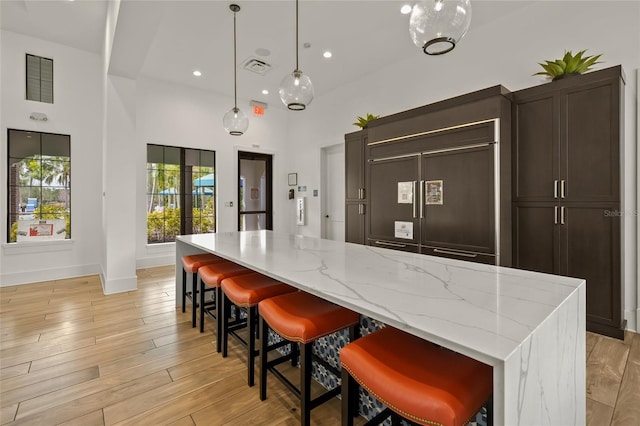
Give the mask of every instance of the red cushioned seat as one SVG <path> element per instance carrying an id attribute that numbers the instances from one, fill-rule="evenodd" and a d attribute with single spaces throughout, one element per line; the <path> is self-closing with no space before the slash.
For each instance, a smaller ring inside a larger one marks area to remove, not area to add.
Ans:
<path id="1" fill-rule="evenodd" d="M 207 253 L 205 254 L 199 254 L 186 256 L 182 257 L 183 269 L 188 272 L 192 273 L 196 273 L 200 267 L 209 263 L 220 262 L 225 260 L 221 258 L 212 254 Z"/>
<path id="2" fill-rule="evenodd" d="M 197 272 L 200 267 L 207 264 L 223 262 L 223 259 L 210 253 L 204 253 L 200 254 L 189 255 L 181 257 L 183 266 L 182 273 L 182 287 L 181 304 L 182 312 L 186 312 L 186 299 L 189 298 L 192 302 L 193 309 L 192 314 L 192 327 L 196 327 L 196 311 L 198 287 L 197 284 Z M 187 272 L 192 273 L 191 287 L 191 291 L 188 291 L 187 280 Z"/>
<path id="3" fill-rule="evenodd" d="M 354 340 L 358 334 L 359 314 L 305 292 L 293 292 L 264 300 L 258 303 L 260 318 L 260 399 L 265 401 L 267 394 L 267 370 L 293 390 L 300 399 L 300 421 L 302 426 L 310 426 L 311 410 L 321 404 L 340 394 L 340 385 L 313 399 L 311 397 L 311 382 L 313 351 L 313 341 L 348 327 L 350 341 Z M 298 355 L 300 364 L 300 385 L 298 389 L 275 367 L 288 359 L 295 365 L 298 361 Z M 269 361 L 268 351 L 290 344 L 290 353 Z M 270 328 L 286 340 L 270 344 L 268 332 Z M 332 370 L 332 366 L 320 359 L 316 359 L 326 368 Z"/>
<path id="4" fill-rule="evenodd" d="M 297 291 L 297 289 L 267 276 L 254 272 L 224 279 L 221 284 L 223 309 L 222 318 L 222 356 L 227 357 L 228 341 L 229 334 L 236 337 L 238 341 L 246 346 L 248 351 L 247 363 L 248 385 L 254 386 L 255 357 L 260 353 L 256 350 L 257 306 L 259 302 L 268 298 Z M 244 339 L 238 335 L 237 331 L 248 327 L 248 339 Z M 246 319 L 240 318 L 238 307 L 246 308 L 247 312 Z M 236 312 L 234 321 L 230 322 L 232 304 L 236 306 Z"/>
<path id="5" fill-rule="evenodd" d="M 492 367 L 409 334 L 390 327 L 386 327 L 345 346 L 339 354 L 343 371 L 347 371 L 363 387 L 392 410 L 404 417 L 421 424 L 465 425 L 491 397 L 493 385 L 492 380 Z"/>
<path id="6" fill-rule="evenodd" d="M 297 289 L 267 276 L 257 273 L 252 273 L 228 278 L 222 281 L 221 285 L 225 294 L 235 305 L 243 307 L 249 307 L 257 304 L 262 300 L 283 294 L 297 291 Z"/>
<path id="7" fill-rule="evenodd" d="M 199 290 L 200 296 L 200 331 L 204 333 L 204 318 L 205 312 L 216 319 L 217 338 L 216 345 L 217 352 L 221 352 L 222 348 L 222 342 L 221 338 L 222 334 L 222 302 L 222 291 L 220 286 L 222 281 L 227 278 L 239 275 L 251 273 L 252 271 L 238 264 L 226 260 L 222 262 L 207 264 L 199 268 L 198 273 L 200 280 Z M 205 293 L 209 291 L 215 291 L 215 302 L 211 302 L 205 303 Z"/>

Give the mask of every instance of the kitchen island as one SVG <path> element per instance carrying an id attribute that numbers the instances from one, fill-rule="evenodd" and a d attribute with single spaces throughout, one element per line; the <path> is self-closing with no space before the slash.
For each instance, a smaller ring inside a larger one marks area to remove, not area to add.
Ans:
<path id="1" fill-rule="evenodd" d="M 485 363 L 494 367 L 494 424 L 521 425 L 578 425 L 586 422 L 586 366 L 585 362 L 586 284 L 584 280 L 428 256 L 360 245 L 266 231 L 249 231 L 181 236 L 176 239 L 176 304 L 179 305 L 182 290 L 181 259 L 184 255 L 202 252 L 209 252 L 390 325 Z"/>

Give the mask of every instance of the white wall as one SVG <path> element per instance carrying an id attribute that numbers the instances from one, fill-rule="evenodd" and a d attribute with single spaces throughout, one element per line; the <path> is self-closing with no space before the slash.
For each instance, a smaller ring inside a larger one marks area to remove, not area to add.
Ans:
<path id="1" fill-rule="evenodd" d="M 544 78 L 531 75 L 539 70 L 538 62 L 559 57 L 565 49 L 575 51 L 589 49 L 588 54 L 603 53 L 601 68 L 621 64 L 627 73 L 625 123 L 624 208 L 632 210 L 637 206 L 638 188 L 636 182 L 636 84 L 634 73 L 640 65 L 640 38 L 637 33 L 640 23 L 640 2 L 556 2 L 536 2 L 536 3 L 476 30 L 473 27 L 455 50 L 441 57 L 428 57 L 416 49 L 415 57 L 370 74 L 315 100 L 305 112 L 290 122 L 289 146 L 291 171 L 297 171 L 299 184 L 316 188 L 320 186 L 320 149 L 343 141 L 344 134 L 358 129 L 350 124 L 359 116 L 369 113 L 386 115 L 499 84 L 513 91 L 544 83 Z M 629 325 L 634 325 L 637 306 L 637 265 L 636 222 L 630 215 L 624 218 L 624 239 L 625 316 L 629 319 Z M 320 198 L 308 198 L 308 226 L 288 229 L 306 235 L 321 236 Z M 293 141 L 306 141 L 302 145 Z"/>
<path id="2" fill-rule="evenodd" d="M 99 55 L 2 30 L 0 48 L 1 73 L 0 85 L 2 114 L 0 118 L 0 192 L 0 242 L 2 249 L 0 260 L 0 286 L 96 273 L 100 272 L 101 252 L 101 156 L 102 124 L 101 59 Z M 7 186 L 7 128 L 66 134 L 71 135 L 71 204 L 71 218 L 72 240 L 35 246 L 7 244 L 7 206 L 5 193 Z M 25 53 L 54 58 L 54 104 L 49 104 L 25 100 Z M 46 113 L 49 121 L 37 122 L 29 119 L 30 112 Z"/>
<path id="3" fill-rule="evenodd" d="M 250 123 L 247 132 L 240 137 L 227 135 L 222 126 L 222 117 L 233 105 L 233 98 L 182 86 L 151 80 L 139 80 L 137 87 L 137 140 L 135 148 L 137 161 L 136 189 L 138 194 L 145 194 L 146 143 L 212 150 L 216 152 L 216 180 L 217 232 L 237 230 L 237 150 L 273 154 L 274 230 L 287 230 L 282 210 L 287 191 L 285 151 L 287 135 L 287 112 L 280 108 L 268 108 L 263 118 L 250 115 L 249 100 L 239 99 L 238 106 L 248 114 Z M 144 196 L 138 196 L 136 218 L 137 228 L 136 236 L 138 268 L 175 262 L 174 245 L 170 244 L 146 245 L 146 202 Z M 225 207 L 225 202 L 233 201 L 233 207 Z"/>

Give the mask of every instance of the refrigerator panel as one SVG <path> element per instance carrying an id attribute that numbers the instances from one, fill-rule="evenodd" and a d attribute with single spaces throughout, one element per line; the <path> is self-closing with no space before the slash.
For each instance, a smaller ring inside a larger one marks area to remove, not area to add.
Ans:
<path id="1" fill-rule="evenodd" d="M 446 248 L 475 253 L 495 254 L 496 246 L 495 214 L 494 155 L 495 145 L 490 145 L 423 155 L 421 167 L 423 196 L 422 201 L 423 215 L 421 231 L 422 235 L 421 246 Z"/>
<path id="2" fill-rule="evenodd" d="M 420 155 L 406 157 L 378 160 L 368 163 L 368 187 L 369 210 L 367 216 L 368 235 L 371 240 L 395 241 L 407 244 L 419 244 L 420 238 L 420 225 L 418 217 L 419 200 L 417 194 L 419 184 L 418 178 Z"/>

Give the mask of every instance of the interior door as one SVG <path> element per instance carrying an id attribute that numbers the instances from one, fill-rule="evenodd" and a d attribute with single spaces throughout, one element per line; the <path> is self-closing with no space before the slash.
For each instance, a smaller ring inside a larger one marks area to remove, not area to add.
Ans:
<path id="1" fill-rule="evenodd" d="M 345 241 L 345 153 L 344 144 L 340 144 L 323 149 L 323 159 L 324 163 L 323 168 L 323 201 L 324 221 L 323 238 L 339 241 Z"/>
<path id="2" fill-rule="evenodd" d="M 238 152 L 238 231 L 272 229 L 272 156 L 267 154 L 261 154 L 249 152 Z"/>
<path id="3" fill-rule="evenodd" d="M 377 160 L 368 163 L 368 189 L 369 209 L 366 215 L 369 238 L 373 240 L 394 241 L 404 244 L 419 244 L 420 235 L 418 213 L 417 187 L 418 181 L 420 155 L 414 155 L 405 157 Z"/>
<path id="4" fill-rule="evenodd" d="M 448 248 L 476 253 L 496 254 L 495 204 L 494 153 L 495 146 L 491 144 L 478 147 L 458 149 L 423 155 L 422 160 L 423 197 L 420 211 L 422 218 L 422 246 Z"/>

